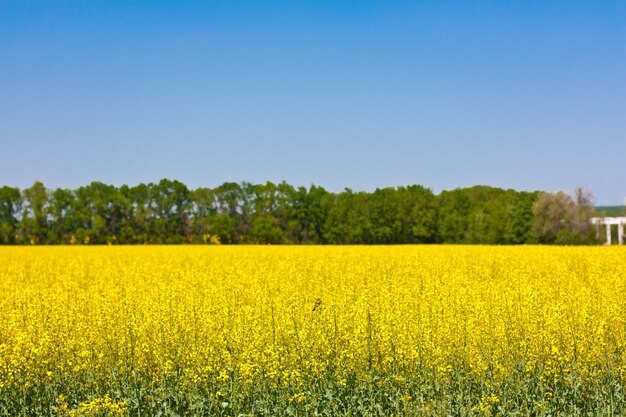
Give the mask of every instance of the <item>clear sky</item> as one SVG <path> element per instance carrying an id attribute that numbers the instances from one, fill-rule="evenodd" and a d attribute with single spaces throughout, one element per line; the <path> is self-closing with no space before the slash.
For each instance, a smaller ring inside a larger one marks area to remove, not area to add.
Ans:
<path id="1" fill-rule="evenodd" d="M 626 194 L 626 1 L 309 1 L 147 1 L 83 0 L 9 1 L 0 1 L 0 185 L 29 186 L 37 178 L 50 187 L 76 187 L 97 180 L 116 185 L 155 181 L 165 177 L 179 180 L 192 187 L 218 185 L 226 181 L 286 181 L 295 185 L 317 184 L 337 192 L 345 187 L 369 191 L 386 186 L 421 184 L 436 191 L 479 184 L 524 190 L 570 191 L 579 184 L 593 191 L 598 204 L 621 204 Z"/>

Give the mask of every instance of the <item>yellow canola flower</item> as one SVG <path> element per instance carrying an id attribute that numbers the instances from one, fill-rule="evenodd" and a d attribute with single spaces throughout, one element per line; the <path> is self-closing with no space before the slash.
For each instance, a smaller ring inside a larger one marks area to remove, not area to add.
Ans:
<path id="1" fill-rule="evenodd" d="M 621 248 L 588 247 L 386 246 L 361 247 L 215 246 L 84 247 L 0 247 L 0 396 L 17 394 L 36 386 L 65 386 L 67 380 L 80 381 L 75 385 L 97 387 L 103 392 L 133 393 L 136 385 L 155 396 L 167 388 L 192 391 L 201 385 L 221 402 L 256 388 L 286 391 L 292 403 L 312 401 L 311 384 L 321 381 L 345 390 L 364 384 L 395 387 L 400 402 L 427 409 L 418 394 L 436 381 L 445 384 L 480 383 L 489 394 L 476 396 L 469 407 L 484 413 L 506 402 L 496 388 L 512 377 L 535 381 L 551 389 L 554 385 L 614 378 L 622 385 L 626 380 L 626 285 L 620 265 L 626 264 L 626 252 Z M 100 408 L 123 414 L 129 406 L 105 396 L 81 403 L 81 398 L 93 398 L 93 391 L 73 395 L 73 409 L 66 404 L 67 413 L 89 414 Z M 543 409 L 552 399 L 537 394 L 531 403 Z"/>
<path id="2" fill-rule="evenodd" d="M 94 399 L 94 400 L 80 403 L 78 409 L 68 409 L 68 406 L 64 396 L 59 396 L 55 410 L 58 416 L 76 417 L 97 416 L 105 415 L 108 416 L 123 415 L 127 412 L 128 408 L 125 402 L 114 402 L 107 394 L 103 397 Z"/>

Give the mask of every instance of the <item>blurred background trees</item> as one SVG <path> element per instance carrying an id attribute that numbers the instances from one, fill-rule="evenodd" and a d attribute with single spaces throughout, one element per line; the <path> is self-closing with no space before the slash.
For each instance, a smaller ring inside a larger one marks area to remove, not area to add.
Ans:
<path id="1" fill-rule="evenodd" d="M 580 187 L 571 196 L 565 193 L 527 192 L 480 186 L 443 191 L 438 195 L 420 185 L 382 188 L 371 192 L 356 192 L 350 189 L 335 194 L 319 186 L 293 187 L 285 182 L 258 184 L 228 182 L 214 188 L 190 189 L 180 181 L 165 179 L 155 183 L 116 187 L 96 181 L 77 189 L 47 189 L 40 181 L 23 190 L 6 186 L 0 188 L 0 244 L 145 244 L 205 243 L 296 244 L 409 244 L 414 243 L 505 244 L 543 243 L 548 244 L 587 244 L 596 242 L 596 231 L 588 222 L 595 212 L 592 195 Z"/>
<path id="2" fill-rule="evenodd" d="M 596 229 L 591 226 L 590 220 L 595 214 L 593 197 L 590 192 L 578 187 L 571 196 L 563 192 L 551 193 L 544 192 L 540 193 L 533 207 L 533 232 L 539 243 L 556 243 L 561 244 L 584 243 L 596 243 Z"/>

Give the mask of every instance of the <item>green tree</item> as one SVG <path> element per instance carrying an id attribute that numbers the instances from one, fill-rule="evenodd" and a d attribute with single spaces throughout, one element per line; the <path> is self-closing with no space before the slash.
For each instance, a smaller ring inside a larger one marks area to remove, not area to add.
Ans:
<path id="1" fill-rule="evenodd" d="M 96 181 L 75 190 L 59 189 L 48 191 L 40 181 L 22 191 L 7 186 L 0 188 L 0 244 L 17 243 L 196 243 L 215 241 L 216 236 L 224 243 L 311 243 L 352 244 L 455 243 L 513 244 L 538 242 L 578 244 L 597 242 L 589 220 L 595 213 L 592 194 L 579 187 L 572 196 L 562 193 L 519 192 L 486 186 L 477 186 L 441 192 L 437 197 L 430 190 L 418 185 L 377 189 L 371 193 L 346 190 L 335 194 L 317 186 L 295 188 L 285 182 L 257 184 L 227 182 L 215 188 L 199 188 L 192 191 L 179 181 L 163 179 L 156 184 L 151 183 L 117 187 Z"/>
<path id="2" fill-rule="evenodd" d="M 439 203 L 437 220 L 438 240 L 443 243 L 462 243 L 466 241 L 469 233 L 469 225 L 470 203 L 469 199 L 465 191 L 461 189 L 441 192 L 438 199 Z"/>
<path id="3" fill-rule="evenodd" d="M 250 241 L 254 243 L 269 244 L 278 244 L 286 242 L 286 237 L 284 231 L 279 227 L 278 227 L 276 219 L 272 216 L 268 215 L 261 215 L 254 218 L 250 232 Z"/>
<path id="4" fill-rule="evenodd" d="M 209 188 L 201 187 L 191 191 L 191 198 L 192 202 L 190 214 L 192 225 L 193 242 L 205 242 L 204 236 L 216 234 L 212 229 L 211 224 L 212 226 L 211 220 L 217 215 L 216 200 L 214 191 Z"/>
<path id="5" fill-rule="evenodd" d="M 109 243 L 115 240 L 120 230 L 122 217 L 123 197 L 116 187 L 95 181 L 88 185 L 79 188 L 76 192 L 76 197 L 77 207 L 75 212 L 76 218 L 76 222 L 80 225 L 76 232 L 75 236 L 80 242 L 100 244 Z"/>
<path id="6" fill-rule="evenodd" d="M 573 221 L 575 210 L 575 204 L 571 197 L 562 191 L 555 193 L 550 193 L 544 192 L 539 195 L 538 199 L 533 208 L 534 217 L 533 230 L 537 241 L 541 243 L 569 243 L 571 239 L 571 232 L 573 228 Z"/>
<path id="7" fill-rule="evenodd" d="M 177 243 L 188 242 L 191 234 L 191 227 L 189 217 L 192 207 L 191 193 L 183 183 L 175 180 L 162 179 L 157 185 L 152 188 L 152 199 L 154 206 L 154 211 L 155 217 L 153 225 L 153 231 L 158 242 L 163 243 Z"/>
<path id="8" fill-rule="evenodd" d="M 510 198 L 512 202 L 508 207 L 509 214 L 504 232 L 504 243 L 509 244 L 515 244 L 534 243 L 535 239 L 533 233 L 533 206 L 538 197 L 538 192 L 516 192 L 509 189 Z"/>
<path id="9" fill-rule="evenodd" d="M 573 197 L 562 191 L 555 193 L 541 193 L 533 207 L 534 218 L 533 229 L 537 241 L 541 243 L 575 244 L 588 243 L 596 243 L 595 231 L 590 224 L 590 220 L 595 214 L 595 209 L 593 203 L 593 195 L 579 186 L 575 189 Z"/>
<path id="10" fill-rule="evenodd" d="M 402 234 L 407 237 L 405 243 L 431 243 L 437 241 L 436 232 L 437 202 L 435 196 L 431 190 L 419 185 L 413 185 L 405 188 L 400 186 L 399 192 L 405 207 L 402 213 L 402 221 L 407 223 L 403 223 Z"/>
<path id="11" fill-rule="evenodd" d="M 151 190 L 155 185 L 150 183 L 148 184 L 140 184 L 128 189 L 127 199 L 129 200 L 131 213 L 131 221 L 127 228 L 124 229 L 123 235 L 126 239 L 130 239 L 128 243 L 153 243 L 152 234 L 152 230 L 153 212 L 154 210 L 151 198 L 152 194 Z"/>
<path id="12" fill-rule="evenodd" d="M 23 211 L 20 223 L 20 229 L 23 239 L 27 242 L 35 244 L 45 244 L 48 231 L 48 191 L 41 181 L 37 181 L 31 186 L 23 191 L 23 200 L 24 202 Z"/>
<path id="13" fill-rule="evenodd" d="M 311 185 L 308 190 L 304 187 L 298 187 L 298 189 L 292 189 L 289 196 L 291 211 L 286 229 L 286 233 L 289 241 L 296 243 L 326 243 L 324 232 L 325 225 L 327 220 L 329 211 L 335 202 L 335 196 L 327 191 L 322 187 Z"/>
<path id="14" fill-rule="evenodd" d="M 251 186 L 247 183 L 239 184 L 232 182 L 228 182 L 221 185 L 214 190 L 215 192 L 219 214 L 225 214 L 229 216 L 234 228 L 234 233 L 231 242 L 234 243 L 243 242 L 249 231 L 252 214 L 251 199 Z M 218 222 L 222 225 L 226 224 L 222 219 Z"/>
<path id="15" fill-rule="evenodd" d="M 74 220 L 74 210 L 76 206 L 76 201 L 73 191 L 66 189 L 59 188 L 50 193 L 50 202 L 49 211 L 51 220 L 50 223 L 50 229 L 48 235 L 48 242 L 53 243 L 71 243 L 72 239 L 72 233 L 75 227 Z"/>
<path id="16" fill-rule="evenodd" d="M 334 201 L 329 210 L 324 227 L 324 238 L 328 243 L 337 244 L 364 244 L 373 243 L 371 216 L 369 212 L 369 195 L 364 192 L 355 193 L 351 189 L 347 189 L 336 195 Z"/>
<path id="17" fill-rule="evenodd" d="M 217 235 L 219 238 L 221 243 L 236 243 L 235 222 L 232 217 L 225 213 L 221 213 L 211 217 L 210 222 L 210 229 L 211 233 Z"/>
<path id="18" fill-rule="evenodd" d="M 438 229 L 440 242 L 451 243 L 494 244 L 529 243 L 532 239 L 532 205 L 536 197 L 536 193 L 521 193 L 516 191 L 481 185 L 442 192 L 439 197 Z"/>
<path id="19" fill-rule="evenodd" d="M 22 209 L 22 196 L 19 189 L 20 188 L 4 186 L 0 190 L 0 243 L 5 244 L 12 244 L 17 241 L 18 227 L 18 216 Z"/>

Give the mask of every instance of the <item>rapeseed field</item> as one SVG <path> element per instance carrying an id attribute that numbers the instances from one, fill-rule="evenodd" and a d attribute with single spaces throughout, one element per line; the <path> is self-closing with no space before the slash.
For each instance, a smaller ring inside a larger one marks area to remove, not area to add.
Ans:
<path id="1" fill-rule="evenodd" d="M 572 247 L 404 246 L 373 247 L 267 246 L 113 246 L 105 247 L 0 247 L 0 416 L 166 416 L 405 415 L 428 416 L 455 415 L 624 415 L 626 362 L 626 250 L 616 247 Z"/>

